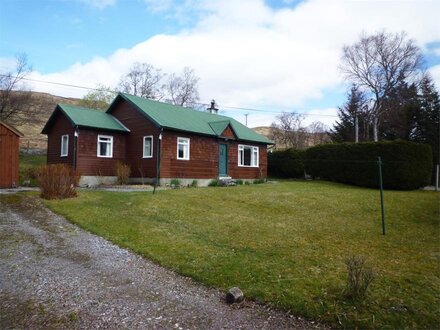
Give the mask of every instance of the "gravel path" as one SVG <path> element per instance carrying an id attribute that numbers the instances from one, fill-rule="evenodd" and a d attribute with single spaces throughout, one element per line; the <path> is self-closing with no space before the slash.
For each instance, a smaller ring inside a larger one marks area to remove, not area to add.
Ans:
<path id="1" fill-rule="evenodd" d="M 136 255 L 129 251 L 120 248 L 99 237 L 84 231 L 43 207 L 38 199 L 17 194 L 0 194 L 0 328 L 75 328 L 188 329 L 256 329 L 316 328 L 317 324 L 275 311 L 263 306 L 250 302 L 235 306 L 225 305 L 222 292 L 201 286 L 190 279 L 178 275 Z"/>

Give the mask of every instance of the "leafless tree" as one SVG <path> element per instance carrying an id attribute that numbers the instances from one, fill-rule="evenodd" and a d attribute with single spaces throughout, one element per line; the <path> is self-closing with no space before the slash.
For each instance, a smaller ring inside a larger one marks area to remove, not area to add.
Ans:
<path id="1" fill-rule="evenodd" d="M 121 77 L 119 88 L 123 92 L 150 99 L 159 100 L 163 98 L 163 86 L 160 84 L 164 76 L 161 70 L 156 68 L 150 64 L 136 62 L 131 68 L 129 72 Z"/>
<path id="2" fill-rule="evenodd" d="M 32 96 L 30 91 L 26 86 L 23 81 L 32 70 L 31 66 L 28 63 L 26 54 L 21 54 L 16 56 L 16 61 L 14 70 L 0 74 L 0 120 L 9 122 L 16 125 L 22 123 L 29 118 L 30 113 L 32 109 L 32 104 L 31 100 Z"/>
<path id="3" fill-rule="evenodd" d="M 420 69 L 422 61 L 422 57 L 421 52 L 413 40 L 408 39 L 405 32 L 393 34 L 393 33 L 380 32 L 373 35 L 362 35 L 360 41 L 350 46 L 344 46 L 340 69 L 345 78 L 349 81 L 354 83 L 368 94 L 372 101 L 372 119 L 374 140 L 378 141 L 378 128 L 380 120 L 384 110 L 383 103 L 391 91 L 397 86 L 400 81 L 404 81 L 415 77 Z"/>
<path id="4" fill-rule="evenodd" d="M 304 149 L 306 146 L 307 133 L 305 128 L 302 124 L 304 117 L 303 115 L 293 112 L 284 112 L 276 117 L 276 121 L 272 123 L 271 128 L 271 133 L 270 138 L 276 143 L 278 148 L 287 148 Z"/>
<path id="5" fill-rule="evenodd" d="M 199 99 L 198 87 L 197 86 L 199 79 L 195 74 L 194 70 L 186 66 L 183 71 L 182 76 L 178 76 L 174 73 L 169 76 L 165 85 L 165 89 L 169 102 L 176 105 L 185 106 L 193 106 Z"/>
<path id="6" fill-rule="evenodd" d="M 326 125 L 319 121 L 315 121 L 308 125 L 306 129 L 307 131 L 310 135 L 309 141 L 311 145 L 316 145 L 326 143 L 330 141 L 330 138 L 328 134 L 328 128 Z"/>

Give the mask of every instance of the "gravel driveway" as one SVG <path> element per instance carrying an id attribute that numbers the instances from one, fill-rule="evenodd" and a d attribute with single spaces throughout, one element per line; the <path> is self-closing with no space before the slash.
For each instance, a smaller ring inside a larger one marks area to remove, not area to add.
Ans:
<path id="1" fill-rule="evenodd" d="M 131 252 L 120 248 L 99 237 L 78 228 L 45 208 L 38 199 L 18 194 L 0 194 L 0 328 L 62 328 L 199 329 L 256 329 L 314 328 L 317 324 L 275 311 L 252 302 L 229 306 L 224 303 L 224 294 L 214 289 L 209 289 L 146 260 Z"/>

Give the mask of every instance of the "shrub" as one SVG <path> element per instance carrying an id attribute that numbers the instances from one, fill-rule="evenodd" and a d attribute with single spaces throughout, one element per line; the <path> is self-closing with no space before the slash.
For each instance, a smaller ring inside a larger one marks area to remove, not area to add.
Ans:
<path id="1" fill-rule="evenodd" d="M 70 166 L 63 164 L 53 164 L 44 166 L 39 169 L 37 178 L 41 191 L 40 196 L 45 199 L 62 199 L 76 196 L 75 186 L 77 186 L 80 178 L 79 174 Z"/>
<path id="2" fill-rule="evenodd" d="M 243 180 L 239 179 L 237 180 L 235 180 L 236 185 L 243 185 Z"/>
<path id="3" fill-rule="evenodd" d="M 268 174 L 273 177 L 292 178 L 299 178 L 304 177 L 304 151 L 289 149 L 280 151 L 274 151 L 268 154 Z"/>
<path id="4" fill-rule="evenodd" d="M 347 297 L 353 300 L 360 300 L 364 299 L 367 293 L 368 288 L 374 279 L 374 274 L 371 268 L 366 265 L 366 261 L 364 257 L 360 256 L 351 256 L 346 259 L 347 272 L 348 272 L 345 294 Z"/>
<path id="5" fill-rule="evenodd" d="M 170 184 L 171 187 L 174 188 L 180 188 L 181 186 L 181 181 L 178 179 L 171 179 Z"/>
<path id="6" fill-rule="evenodd" d="M 265 183 L 265 179 L 255 179 L 254 181 L 253 179 L 253 184 L 260 184 Z"/>
<path id="7" fill-rule="evenodd" d="M 218 179 L 215 179 L 211 180 L 209 184 L 208 185 L 208 186 L 212 187 L 216 187 L 219 186 L 219 181 Z"/>
<path id="8" fill-rule="evenodd" d="M 194 188 L 197 187 L 198 187 L 198 181 L 196 180 L 194 180 L 192 181 L 190 186 Z"/>
<path id="9" fill-rule="evenodd" d="M 360 186 L 377 188 L 379 184 L 378 166 L 377 162 L 379 155 L 383 161 L 382 170 L 384 188 L 393 189 L 416 189 L 425 185 L 429 184 L 432 166 L 432 154 L 430 146 L 406 141 L 385 141 L 383 142 L 346 143 L 319 145 L 306 150 L 306 172 L 314 177 Z"/>
<path id="10" fill-rule="evenodd" d="M 121 162 L 117 162 L 116 166 L 117 176 L 117 180 L 119 185 L 127 184 L 131 172 L 130 167 L 130 166 Z"/>

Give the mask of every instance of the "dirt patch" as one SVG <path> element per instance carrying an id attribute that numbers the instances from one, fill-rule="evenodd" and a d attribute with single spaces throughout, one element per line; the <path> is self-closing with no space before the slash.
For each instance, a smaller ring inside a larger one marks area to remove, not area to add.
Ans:
<path id="1" fill-rule="evenodd" d="M 0 195 L 0 257 L 0 328 L 135 328 L 218 329 L 222 328 L 253 329 L 257 328 L 274 329 L 310 328 L 319 327 L 316 323 L 303 320 L 251 302 L 236 306 L 225 305 L 223 293 L 201 286 L 190 279 L 178 275 L 94 235 L 82 230 L 46 209 L 37 198 L 18 195 Z"/>

